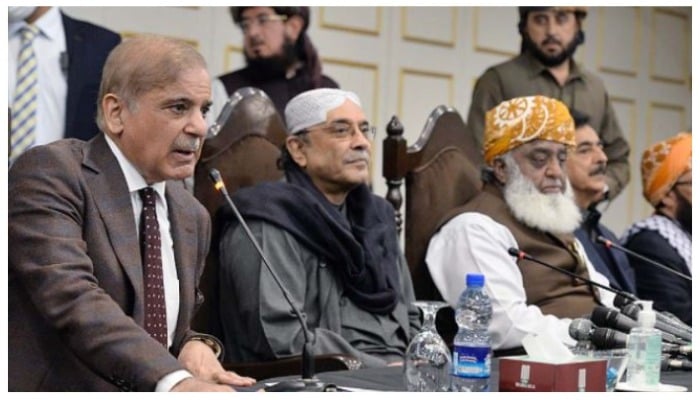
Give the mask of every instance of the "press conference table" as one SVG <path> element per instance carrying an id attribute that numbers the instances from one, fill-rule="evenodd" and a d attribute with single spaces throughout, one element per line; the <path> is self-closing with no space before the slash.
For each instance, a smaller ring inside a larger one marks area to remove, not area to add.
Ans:
<path id="1" fill-rule="evenodd" d="M 316 378 L 327 384 L 332 383 L 342 389 L 357 390 L 398 391 L 406 391 L 406 388 L 403 377 L 403 371 L 402 367 L 384 367 L 382 368 L 373 368 L 327 372 L 317 374 Z M 683 386 L 692 392 L 692 373 L 689 371 L 663 371 L 661 377 L 661 383 Z M 492 365 L 492 373 L 490 381 L 490 385 L 491 391 L 498 391 L 498 362 L 496 358 Z M 261 389 L 267 384 L 280 381 L 280 380 L 298 378 L 298 376 L 294 377 L 280 378 L 273 378 L 259 382 L 252 388 L 255 390 Z"/>

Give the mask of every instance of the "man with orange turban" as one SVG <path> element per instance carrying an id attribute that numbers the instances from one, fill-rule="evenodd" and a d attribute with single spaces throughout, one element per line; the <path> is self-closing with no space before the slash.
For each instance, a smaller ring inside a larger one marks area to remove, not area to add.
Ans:
<path id="1" fill-rule="evenodd" d="M 504 101 L 486 113 L 485 124 L 483 190 L 463 206 L 453 211 L 432 238 L 427 253 L 426 262 L 434 282 L 444 299 L 454 306 L 464 288 L 464 276 L 468 273 L 479 273 L 485 276 L 485 287 L 493 303 L 493 318 L 489 328 L 494 349 L 517 348 L 528 333 L 547 333 L 570 345 L 575 343 L 567 332 L 572 318 L 577 318 L 589 313 L 598 304 L 613 304 L 610 293 L 599 293 L 587 284 L 527 260 L 518 260 L 509 255 L 509 248 L 517 248 L 544 262 L 607 285 L 609 281 L 592 267 L 582 247 L 572 234 L 582 220 L 563 166 L 569 150 L 575 146 L 574 122 L 565 104 L 557 100 L 542 96 L 530 96 Z"/>
<path id="2" fill-rule="evenodd" d="M 653 215 L 632 225 L 625 233 L 621 240 L 627 248 L 687 276 L 692 274 L 692 168 L 691 164 L 692 150 L 692 135 L 684 132 L 654 144 L 643 152 L 641 167 L 643 195 L 655 210 Z M 671 312 L 688 325 L 692 325 L 692 285 L 691 281 L 648 262 L 638 260 L 633 263 L 637 278 L 637 290 L 640 297 L 654 301 L 654 309 Z"/>

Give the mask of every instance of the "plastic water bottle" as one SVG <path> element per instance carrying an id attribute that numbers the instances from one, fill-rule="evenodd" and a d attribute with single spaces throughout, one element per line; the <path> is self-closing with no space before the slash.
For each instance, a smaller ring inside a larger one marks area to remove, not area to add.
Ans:
<path id="1" fill-rule="evenodd" d="M 484 276 L 480 274 L 466 274 L 466 289 L 461 295 L 455 311 L 455 317 L 459 330 L 454 339 L 453 362 L 452 391 L 466 391 L 473 392 L 488 391 L 491 368 L 491 342 L 488 328 L 492 315 L 492 305 L 490 299 L 484 290 Z"/>

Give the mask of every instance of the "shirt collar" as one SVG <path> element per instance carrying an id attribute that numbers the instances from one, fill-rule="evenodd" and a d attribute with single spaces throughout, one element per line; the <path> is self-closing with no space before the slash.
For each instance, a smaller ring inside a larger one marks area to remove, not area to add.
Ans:
<path id="1" fill-rule="evenodd" d="M 150 186 L 160 195 L 161 199 L 165 200 L 165 182 L 163 181 L 149 185 L 135 167 L 125 156 L 117 145 L 109 136 L 105 134 L 106 141 L 116 158 L 123 173 L 130 193 L 136 192 L 141 189 Z"/>
<path id="2" fill-rule="evenodd" d="M 53 41 L 58 40 L 64 31 L 63 23 L 60 11 L 58 7 L 51 7 L 47 12 L 34 22 L 34 24 L 39 30 L 41 35 Z M 8 35 L 11 37 L 19 34 L 19 30 L 28 24 L 24 21 L 10 23 L 8 26 Z"/>

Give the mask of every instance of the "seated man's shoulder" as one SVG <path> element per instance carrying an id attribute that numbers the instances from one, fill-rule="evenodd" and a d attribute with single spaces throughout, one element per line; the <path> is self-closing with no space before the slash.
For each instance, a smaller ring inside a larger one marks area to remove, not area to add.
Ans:
<path id="1" fill-rule="evenodd" d="M 86 149 L 86 142 L 76 139 L 62 139 L 49 144 L 32 147 L 19 157 L 11 169 L 23 169 L 27 166 L 30 170 L 45 169 L 57 172 L 65 171 L 66 168 L 71 168 L 71 166 L 80 166 L 82 162 Z"/>
<path id="2" fill-rule="evenodd" d="M 640 230 L 630 235 L 625 242 L 625 247 L 641 252 L 645 252 L 654 253 L 654 249 L 659 250 L 662 248 L 670 247 L 668 241 L 657 231 L 649 229 L 640 229 Z"/>
<path id="3" fill-rule="evenodd" d="M 456 215 L 444 224 L 441 228 L 439 232 L 449 236 L 461 234 L 467 235 L 475 238 L 477 234 L 488 236 L 499 237 L 505 236 L 507 237 L 512 236 L 508 228 L 504 225 L 500 223 L 490 216 L 480 212 L 472 211 L 468 211 Z"/>

